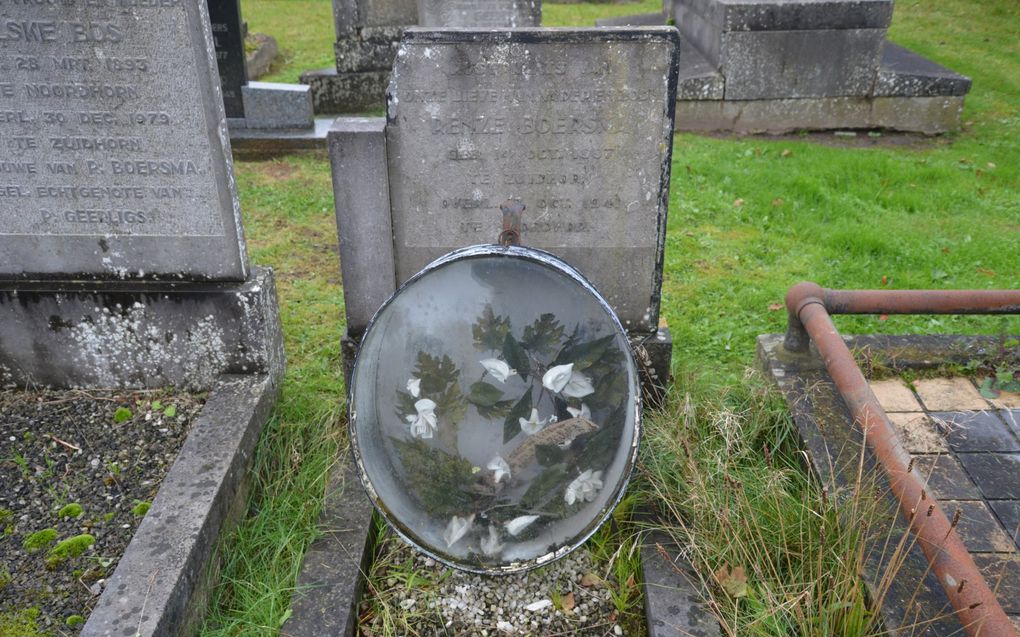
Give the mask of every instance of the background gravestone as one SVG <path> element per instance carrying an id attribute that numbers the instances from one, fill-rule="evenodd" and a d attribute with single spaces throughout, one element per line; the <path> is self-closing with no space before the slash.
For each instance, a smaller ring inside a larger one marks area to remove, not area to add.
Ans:
<path id="1" fill-rule="evenodd" d="M 221 530 L 243 513 L 245 481 L 256 442 L 277 397 L 284 364 L 274 277 L 269 269 L 248 267 L 207 4 L 201 1 L 117 2 L 82 1 L 0 3 L 0 387 L 131 388 L 168 386 L 209 393 L 204 410 L 82 630 L 82 636 L 191 634 L 185 626 L 206 586 L 210 555 Z"/>
<path id="2" fill-rule="evenodd" d="M 211 24 L 226 114 L 228 118 L 244 118 L 245 112 L 241 89 L 248 81 L 244 43 L 245 31 L 238 0 L 213 0 L 208 3 Z"/>
<path id="3" fill-rule="evenodd" d="M 383 104 L 385 91 L 398 42 L 405 28 L 418 24 L 416 0 L 333 0 L 333 8 L 336 39 L 334 46 L 336 65 L 332 68 L 309 71 L 302 74 L 301 82 L 310 86 L 316 113 L 356 113 L 378 108 Z"/>
<path id="4" fill-rule="evenodd" d="M 541 25 L 541 0 L 418 0 L 418 24 L 423 27 L 466 27 L 499 28 L 537 27 Z"/>
<path id="5" fill-rule="evenodd" d="M 194 280 L 245 280 L 248 270 L 231 162 L 209 33 L 193 29 L 196 10 L 168 9 L 160 5 L 138 5 L 129 12 L 114 12 L 88 4 L 32 4 L 0 9 L 0 21 L 26 20 L 34 26 L 33 36 L 8 40 L 0 66 L 0 145 L 0 278 L 168 278 Z"/>

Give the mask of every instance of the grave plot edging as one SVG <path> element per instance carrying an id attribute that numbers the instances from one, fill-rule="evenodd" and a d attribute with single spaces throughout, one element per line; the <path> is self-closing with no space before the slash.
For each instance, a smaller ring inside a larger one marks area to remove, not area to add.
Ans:
<path id="1" fill-rule="evenodd" d="M 82 632 L 82 637 L 118 637 L 127 634 L 143 637 L 167 637 L 190 634 L 197 625 L 212 579 L 206 572 L 215 569 L 211 562 L 218 537 L 243 514 L 249 482 L 248 473 L 256 444 L 279 394 L 282 368 L 277 368 L 276 373 L 244 376 L 224 375 L 212 391 L 177 459 L 164 480 L 151 507 L 121 559 Z"/>

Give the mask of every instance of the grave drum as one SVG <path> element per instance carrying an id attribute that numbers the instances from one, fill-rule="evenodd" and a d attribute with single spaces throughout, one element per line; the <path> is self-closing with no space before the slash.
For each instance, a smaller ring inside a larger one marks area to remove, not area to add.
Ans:
<path id="1" fill-rule="evenodd" d="M 439 258 L 405 283 L 380 309 L 368 327 L 353 371 L 349 399 L 351 439 L 361 479 L 375 507 L 397 533 L 430 556 L 462 570 L 487 573 L 517 572 L 545 564 L 577 548 L 607 519 L 624 492 L 637 457 L 641 412 L 639 379 L 626 334 L 607 302 L 575 269 L 547 252 L 516 246 L 485 245 L 461 249 Z"/>

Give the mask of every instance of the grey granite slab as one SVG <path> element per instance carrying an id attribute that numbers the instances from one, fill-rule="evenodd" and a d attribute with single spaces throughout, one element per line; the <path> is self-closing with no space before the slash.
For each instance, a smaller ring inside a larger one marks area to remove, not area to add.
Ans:
<path id="1" fill-rule="evenodd" d="M 970 79 L 890 41 L 884 43 L 874 94 L 881 96 L 965 96 L 972 86 Z"/>
<path id="2" fill-rule="evenodd" d="M 504 28 L 536 27 L 541 25 L 542 8 L 541 0 L 418 0 L 418 25 L 425 27 L 445 28 L 450 27 Z"/>
<path id="3" fill-rule="evenodd" d="M 759 31 L 751 32 L 723 32 L 720 48 L 720 71 L 726 79 L 725 100 L 776 99 L 870 95 L 875 84 L 885 33 L 885 29 L 845 29 L 840 30 Z"/>
<path id="4" fill-rule="evenodd" d="M 313 128 L 314 118 L 311 91 L 307 85 L 260 82 L 251 82 L 242 88 L 246 111 L 245 124 L 247 128 L 281 129 L 294 128 Z"/>
<path id="5" fill-rule="evenodd" d="M 550 250 L 582 271 L 615 309 L 626 329 L 650 332 L 657 328 L 676 92 L 678 32 L 670 26 L 610 29 L 522 29 L 507 31 L 409 29 L 401 43 L 388 94 L 387 147 L 397 283 L 405 281 L 432 260 L 458 247 L 495 241 L 501 228 L 500 202 L 515 196 L 525 202 L 522 244 Z"/>
<path id="6" fill-rule="evenodd" d="M 0 7 L 0 20 L 28 20 L 37 26 L 33 37 L 4 37 L 5 54 L 0 60 L 0 194 L 0 279 L 104 279 L 245 280 L 248 270 L 213 41 L 205 2 L 125 2 L 114 11 L 100 2 L 6 4 Z"/>

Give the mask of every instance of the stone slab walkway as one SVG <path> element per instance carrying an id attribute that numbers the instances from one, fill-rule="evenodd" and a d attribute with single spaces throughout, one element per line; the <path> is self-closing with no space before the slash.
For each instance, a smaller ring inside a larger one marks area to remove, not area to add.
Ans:
<path id="1" fill-rule="evenodd" d="M 961 377 L 933 377 L 908 383 L 898 375 L 870 384 L 912 458 L 913 471 L 927 483 L 929 491 L 949 517 L 959 516 L 957 530 L 1003 607 L 1020 629 L 1020 396 L 1004 392 L 996 399 L 985 399 L 972 379 Z M 848 485 L 860 458 L 861 437 L 817 354 L 793 355 L 782 349 L 782 335 L 759 336 L 759 363 L 787 399 L 814 469 L 825 484 Z M 896 635 L 962 635 L 961 627 L 919 549 L 914 546 L 896 575 L 883 608 L 883 618 Z M 847 337 L 850 349 L 866 353 L 862 358 L 896 361 L 896 370 L 908 370 L 908 377 L 929 376 L 920 371 L 944 363 L 964 363 L 985 358 L 993 345 L 990 339 L 951 337 Z M 888 551 L 875 551 L 865 575 L 874 592 L 887 566 Z M 904 522 L 898 513 L 889 520 L 890 536 L 880 541 L 896 543 L 904 534 Z M 864 459 L 872 467 L 870 453 Z"/>

